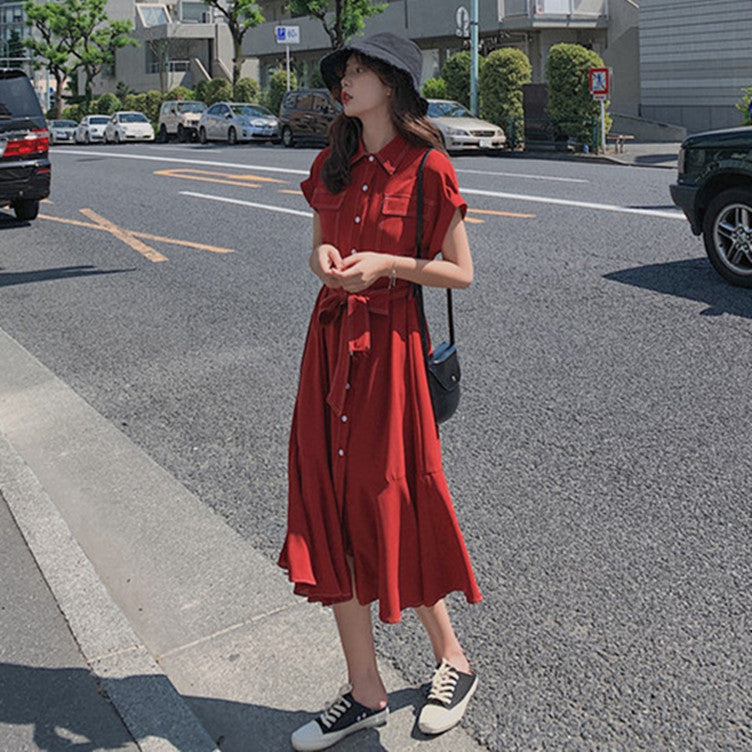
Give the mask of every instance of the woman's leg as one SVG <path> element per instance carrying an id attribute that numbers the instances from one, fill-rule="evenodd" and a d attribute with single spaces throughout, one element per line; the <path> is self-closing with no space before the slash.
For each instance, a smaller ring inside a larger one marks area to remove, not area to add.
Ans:
<path id="1" fill-rule="evenodd" d="M 363 606 L 358 601 L 356 596 L 350 601 L 333 605 L 334 612 L 339 634 L 347 665 L 349 681 L 352 686 L 352 695 L 356 701 L 372 709 L 383 709 L 387 704 L 387 693 L 378 671 L 373 637 L 370 605 Z"/>
<path id="2" fill-rule="evenodd" d="M 422 606 L 415 609 L 428 634 L 437 664 L 445 659 L 455 668 L 464 673 L 469 673 L 471 669 L 452 627 L 444 599 L 442 599 L 432 606 Z"/>

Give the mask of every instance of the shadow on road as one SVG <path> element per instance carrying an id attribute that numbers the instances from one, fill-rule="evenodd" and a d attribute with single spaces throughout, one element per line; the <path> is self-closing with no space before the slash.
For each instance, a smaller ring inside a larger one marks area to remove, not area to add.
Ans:
<path id="1" fill-rule="evenodd" d="M 61 279 L 66 279 L 84 276 L 115 274 L 136 271 L 136 268 L 104 270 L 100 270 L 90 265 L 53 268 L 22 272 L 4 272 L 0 266 L 0 287 Z"/>
<path id="2" fill-rule="evenodd" d="M 603 275 L 605 279 L 691 300 L 707 304 L 708 308 L 702 311 L 701 315 L 710 316 L 728 314 L 752 319 L 752 291 L 727 284 L 716 272 L 706 258 L 694 259 L 637 267 Z"/>

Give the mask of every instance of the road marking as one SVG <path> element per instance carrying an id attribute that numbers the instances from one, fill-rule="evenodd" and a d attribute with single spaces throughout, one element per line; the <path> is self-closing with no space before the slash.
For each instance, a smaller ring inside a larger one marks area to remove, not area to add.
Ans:
<path id="1" fill-rule="evenodd" d="M 180 246 L 221 254 L 235 253 L 234 249 L 203 244 L 191 241 L 187 241 L 139 232 L 130 231 L 131 235 L 138 238 Z M 39 218 L 55 222 L 72 225 L 89 229 L 93 229 L 101 231 L 108 231 L 106 228 L 98 224 L 40 214 Z"/>
<path id="2" fill-rule="evenodd" d="M 92 210 L 84 208 L 79 211 L 97 224 L 128 245 L 147 259 L 153 262 L 163 262 L 169 260 L 165 256 L 136 238 L 128 231 L 116 225 Z"/>
<path id="3" fill-rule="evenodd" d="M 674 212 L 644 209 L 622 206 L 543 197 L 466 188 L 460 187 L 461 194 L 477 195 L 495 198 L 499 198 L 530 202 L 590 209 L 594 210 L 651 216 L 674 219 L 687 220 L 681 211 Z"/>
<path id="4" fill-rule="evenodd" d="M 302 191 L 301 190 L 285 189 L 279 189 L 278 192 L 280 193 L 292 195 L 304 195 Z"/>
<path id="5" fill-rule="evenodd" d="M 587 183 L 591 182 L 589 180 L 548 176 L 542 175 L 534 175 L 515 173 L 500 172 L 460 169 L 455 169 L 456 173 L 460 173 L 509 177 L 536 180 L 542 180 L 552 182 Z"/>
<path id="6" fill-rule="evenodd" d="M 467 212 L 505 217 L 520 218 L 534 218 L 537 216 L 533 214 L 529 214 L 490 210 L 486 210 L 469 208 Z"/>
<path id="7" fill-rule="evenodd" d="M 230 185 L 253 188 L 261 187 L 259 183 L 275 183 L 284 184 L 288 182 L 286 181 L 249 174 L 228 174 L 202 170 L 195 170 L 188 168 L 179 168 L 175 169 L 159 170 L 154 172 L 155 175 L 163 176 Z"/>
<path id="8" fill-rule="evenodd" d="M 464 220 L 466 224 L 481 224 L 485 223 L 485 220 L 469 217 L 466 216 Z"/>
<path id="9" fill-rule="evenodd" d="M 295 215 L 309 218 L 313 217 L 313 213 L 269 205 L 261 204 L 242 200 L 187 191 L 180 191 L 181 195 L 222 202 L 277 212 Z"/>

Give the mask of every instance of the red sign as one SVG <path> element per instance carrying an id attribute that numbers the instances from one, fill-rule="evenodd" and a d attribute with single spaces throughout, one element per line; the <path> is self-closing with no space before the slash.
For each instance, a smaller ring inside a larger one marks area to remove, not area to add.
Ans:
<path id="1" fill-rule="evenodd" d="M 606 99 L 610 91 L 610 69 L 606 68 L 591 68 L 589 71 L 589 89 L 591 94 L 598 99 Z"/>

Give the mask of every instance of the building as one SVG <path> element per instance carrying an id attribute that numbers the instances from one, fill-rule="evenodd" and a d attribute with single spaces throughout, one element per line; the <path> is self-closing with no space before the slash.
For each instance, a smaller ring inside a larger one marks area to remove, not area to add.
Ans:
<path id="1" fill-rule="evenodd" d="M 752 36 L 752 2 L 747 0 L 642 0 L 639 16 L 640 30 L 641 114 L 643 118 L 682 125 L 692 132 L 740 125 L 743 116 L 733 106 L 740 100 L 743 88 L 752 87 L 752 56 L 749 49 Z"/>

